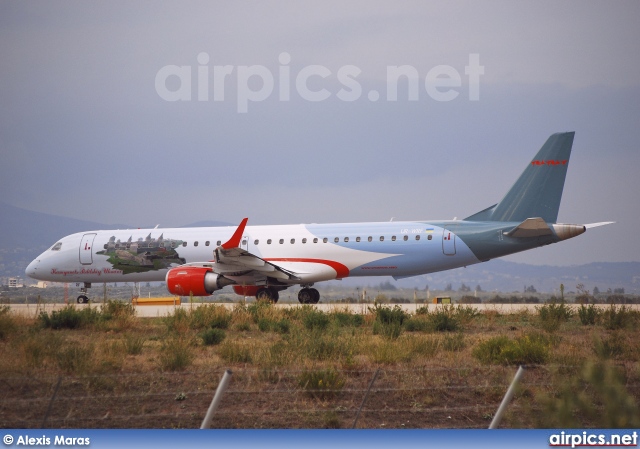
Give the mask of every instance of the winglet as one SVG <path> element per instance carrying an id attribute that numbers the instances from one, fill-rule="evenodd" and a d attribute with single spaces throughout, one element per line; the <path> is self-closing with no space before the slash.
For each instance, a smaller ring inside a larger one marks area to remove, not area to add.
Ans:
<path id="1" fill-rule="evenodd" d="M 231 238 L 220 246 L 224 249 L 228 249 L 235 248 L 240 246 L 240 242 L 246 225 L 249 218 L 244 218 L 236 230 Z"/>

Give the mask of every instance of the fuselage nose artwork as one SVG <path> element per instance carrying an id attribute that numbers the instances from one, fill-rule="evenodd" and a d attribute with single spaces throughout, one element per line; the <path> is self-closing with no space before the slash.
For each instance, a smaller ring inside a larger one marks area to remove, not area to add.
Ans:
<path id="1" fill-rule="evenodd" d="M 249 226 L 247 217 L 237 227 L 181 228 L 88 231 L 64 237 L 28 265 L 25 275 L 43 281 L 84 283 L 77 302 L 88 302 L 86 292 L 92 283 L 165 281 L 170 292 L 179 296 L 206 296 L 231 285 L 238 294 L 276 302 L 281 291 L 295 285 L 301 286 L 298 296 L 300 303 L 317 303 L 321 296 L 313 286 L 316 282 L 360 276 L 392 276 L 396 279 L 462 267 L 576 237 L 590 228 L 611 223 L 607 222 L 585 225 L 556 223 L 563 188 L 573 142 L 574 132 L 552 134 L 500 202 L 462 220 L 421 220 L 417 221 L 260 226 Z"/>

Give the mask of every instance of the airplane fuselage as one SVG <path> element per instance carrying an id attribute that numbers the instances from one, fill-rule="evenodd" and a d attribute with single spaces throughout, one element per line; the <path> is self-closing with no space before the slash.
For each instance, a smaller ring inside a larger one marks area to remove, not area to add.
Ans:
<path id="1" fill-rule="evenodd" d="M 555 235 L 519 243 L 504 235 L 503 231 L 515 227 L 518 223 L 484 223 L 457 221 L 399 222 L 325 224 L 263 226 L 246 226 L 241 241 L 241 248 L 298 274 L 300 279 L 291 284 L 310 283 L 353 276 L 383 276 L 406 277 L 470 265 L 486 260 L 558 241 Z M 140 282 L 163 281 L 169 269 L 184 264 L 213 260 L 213 251 L 233 233 L 234 227 L 213 227 L 209 228 L 180 228 L 90 231 L 67 236 L 32 262 L 26 270 L 28 276 L 38 279 L 57 282 Z"/>

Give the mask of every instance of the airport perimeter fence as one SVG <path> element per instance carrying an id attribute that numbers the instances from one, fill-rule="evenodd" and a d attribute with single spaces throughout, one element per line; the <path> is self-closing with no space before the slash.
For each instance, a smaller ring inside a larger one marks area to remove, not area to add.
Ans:
<path id="1" fill-rule="evenodd" d="M 318 371 L 234 368 L 232 379 L 213 417 L 211 428 L 488 428 L 516 372 L 517 367 L 489 366 L 455 368 L 424 367 L 413 369 L 374 368 L 363 370 L 332 370 Z M 225 369 L 203 371 L 165 372 L 158 374 L 139 373 L 57 377 L 17 377 L 0 379 L 0 423 L 4 428 L 199 428 Z M 557 392 L 561 386 L 554 384 L 554 373 L 573 367 L 551 366 L 536 366 L 527 369 L 514 398 L 510 403 L 501 427 L 533 427 L 530 417 L 544 410 L 538 400 L 539 392 Z M 630 385 L 637 399 L 640 386 Z"/>

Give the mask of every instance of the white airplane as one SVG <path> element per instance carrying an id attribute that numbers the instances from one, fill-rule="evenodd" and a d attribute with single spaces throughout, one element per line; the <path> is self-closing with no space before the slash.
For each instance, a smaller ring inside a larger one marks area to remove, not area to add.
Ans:
<path id="1" fill-rule="evenodd" d="M 85 283 L 77 302 L 88 302 L 86 292 L 92 283 L 165 281 L 170 293 L 181 296 L 206 296 L 231 284 L 237 294 L 277 302 L 280 291 L 295 285 L 301 286 L 298 296 L 300 303 L 317 303 L 321 297 L 313 285 L 318 282 L 356 276 L 392 276 L 396 279 L 461 267 L 568 239 L 583 233 L 589 228 L 612 223 L 608 222 L 585 225 L 556 223 L 563 188 L 574 136 L 573 131 L 551 135 L 516 182 L 500 202 L 463 220 L 454 220 L 260 226 L 248 226 L 245 217 L 238 227 L 181 228 L 91 231 L 71 235 L 63 238 L 29 264 L 25 272 L 31 278 L 47 281 Z"/>

